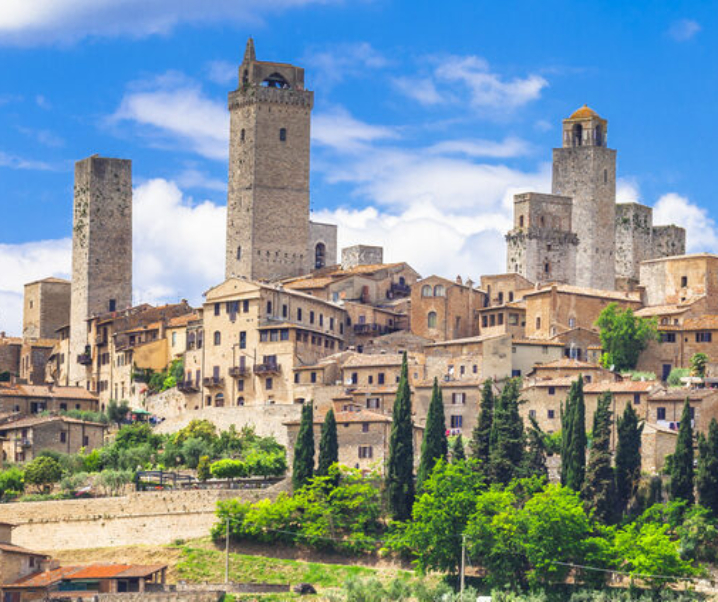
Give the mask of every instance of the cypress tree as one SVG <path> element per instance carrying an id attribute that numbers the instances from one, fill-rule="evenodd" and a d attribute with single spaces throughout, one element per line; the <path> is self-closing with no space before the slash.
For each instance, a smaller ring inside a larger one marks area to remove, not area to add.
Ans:
<path id="1" fill-rule="evenodd" d="M 526 477 L 535 476 L 548 477 L 548 472 L 546 460 L 546 447 L 544 433 L 533 416 L 529 416 L 530 427 L 527 430 L 527 449 L 524 461 L 524 473 Z"/>
<path id="2" fill-rule="evenodd" d="M 300 425 L 294 452 L 293 471 L 292 477 L 293 487 L 296 491 L 304 485 L 312 478 L 314 470 L 314 451 L 313 414 L 313 404 L 309 402 L 304 404 L 302 411 Z"/>
<path id="3" fill-rule="evenodd" d="M 422 484 L 429 476 L 439 458 L 446 459 L 448 452 L 448 445 L 442 392 L 438 385 L 438 381 L 435 377 L 421 449 L 420 464 L 417 473 L 417 488 L 421 488 Z"/>
<path id="4" fill-rule="evenodd" d="M 614 521 L 615 513 L 615 497 L 616 489 L 614 472 L 612 466 L 610 443 L 612 421 L 610 407 L 612 400 L 612 394 L 607 392 L 602 394 L 598 401 L 593 423 L 593 439 L 589 454 L 586 476 L 582 491 L 582 496 L 585 500 L 588 507 L 594 509 L 595 515 L 601 521 L 608 524 Z"/>
<path id="5" fill-rule="evenodd" d="M 489 474 L 493 483 L 507 484 L 513 479 L 520 476 L 523 464 L 524 448 L 524 439 L 523 424 L 519 412 L 519 391 L 517 379 L 512 379 L 506 383 L 496 404 L 491 432 L 489 460 Z"/>
<path id="6" fill-rule="evenodd" d="M 586 455 L 585 406 L 583 391 L 583 380 L 580 376 L 571 386 L 565 412 L 565 422 L 564 426 L 565 430 L 562 434 L 562 450 L 564 454 L 561 459 L 562 483 L 575 491 L 581 491 L 585 477 Z"/>
<path id="7" fill-rule="evenodd" d="M 451 464 L 466 460 L 466 456 L 464 448 L 463 441 L 461 435 L 457 435 L 451 445 Z"/>
<path id="8" fill-rule="evenodd" d="M 406 351 L 403 356 L 400 380 L 393 409 L 386 482 L 389 505 L 394 519 L 398 521 L 404 521 L 410 519 L 414 498 L 414 488 L 413 465 L 414 460 L 412 424 L 411 395 L 408 379 L 408 369 Z"/>
<path id="9" fill-rule="evenodd" d="M 321 437 L 320 439 L 317 475 L 326 477 L 329 473 L 329 468 L 334 464 L 338 462 L 338 444 L 337 425 L 333 409 L 330 409 L 326 415 L 321 430 Z"/>
<path id="10" fill-rule="evenodd" d="M 491 433 L 493 420 L 495 402 L 493 390 L 493 383 L 491 379 L 487 379 L 484 383 L 480 405 L 480 412 L 477 424 L 473 431 L 471 440 L 469 446 L 469 451 L 472 458 L 480 461 L 486 469 L 489 459 Z"/>
<path id="11" fill-rule="evenodd" d="M 628 404 L 625 409 L 622 416 L 617 418 L 617 439 L 615 459 L 615 465 L 617 513 L 625 513 L 638 488 L 638 484 L 640 480 L 641 458 L 640 448 L 643 425 L 639 423 L 639 418 L 632 405 Z"/>
<path id="12" fill-rule="evenodd" d="M 670 492 L 672 500 L 686 500 L 690 506 L 694 503 L 694 469 L 693 430 L 691 422 L 690 404 L 686 398 L 681 418 L 678 437 L 670 471 Z"/>
<path id="13" fill-rule="evenodd" d="M 707 438 L 702 437 L 699 446 L 700 453 L 698 463 L 696 481 L 698 493 L 698 497 L 700 505 L 710 510 L 714 516 L 718 517 L 718 422 L 713 418 L 710 423 Z"/>

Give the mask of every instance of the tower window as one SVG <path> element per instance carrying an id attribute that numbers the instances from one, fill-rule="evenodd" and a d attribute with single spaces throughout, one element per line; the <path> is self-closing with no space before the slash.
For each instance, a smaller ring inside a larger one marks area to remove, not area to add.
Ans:
<path id="1" fill-rule="evenodd" d="M 241 246 L 238 246 L 237 248 L 236 255 L 236 259 L 239 260 L 241 259 Z"/>
<path id="2" fill-rule="evenodd" d="M 604 184 L 607 184 L 608 182 L 607 169 L 604 169 L 603 175 L 604 177 Z"/>
<path id="3" fill-rule="evenodd" d="M 316 245 L 315 250 L 315 268 L 318 269 L 325 267 L 326 263 L 326 248 L 324 244 L 320 242 Z"/>
<path id="4" fill-rule="evenodd" d="M 240 137 L 241 142 L 244 142 L 245 140 L 245 130 L 244 128 L 241 130 Z"/>
<path id="5" fill-rule="evenodd" d="M 550 265 L 547 261 L 544 265 L 544 270 L 545 274 L 549 274 L 550 272 Z"/>
<path id="6" fill-rule="evenodd" d="M 427 320 L 427 324 L 428 328 L 436 328 L 437 324 L 437 316 L 436 312 L 433 311 L 428 313 Z"/>
<path id="7" fill-rule="evenodd" d="M 522 215 L 520 216 L 519 217 L 519 227 L 522 228 L 524 227 L 524 216 Z"/>
<path id="8" fill-rule="evenodd" d="M 286 128 L 280 128 L 279 133 L 279 140 L 283 142 L 285 142 L 287 138 L 287 132 Z"/>
<path id="9" fill-rule="evenodd" d="M 583 128 L 581 124 L 575 124 L 573 127 L 573 146 L 581 146 L 583 137 Z"/>
<path id="10" fill-rule="evenodd" d="M 109 311 L 112 312 L 116 311 L 116 300 L 114 299 L 110 299 L 109 302 L 108 307 L 109 305 Z"/>
<path id="11" fill-rule="evenodd" d="M 599 123 L 594 130 L 595 134 L 595 142 L 596 146 L 603 146 L 603 134 L 602 127 Z"/>

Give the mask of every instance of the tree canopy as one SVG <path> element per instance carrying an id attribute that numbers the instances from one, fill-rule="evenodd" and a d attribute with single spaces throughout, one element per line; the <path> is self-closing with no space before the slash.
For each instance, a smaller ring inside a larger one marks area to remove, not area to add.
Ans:
<path id="1" fill-rule="evenodd" d="M 607 368 L 613 366 L 615 370 L 632 370 L 636 367 L 640 354 L 647 346 L 650 341 L 657 339 L 657 323 L 655 319 L 648 319 L 635 316 L 630 308 L 621 310 L 616 302 L 611 302 L 600 313 L 596 323 L 600 330 L 600 338 L 603 350 L 602 365 Z"/>

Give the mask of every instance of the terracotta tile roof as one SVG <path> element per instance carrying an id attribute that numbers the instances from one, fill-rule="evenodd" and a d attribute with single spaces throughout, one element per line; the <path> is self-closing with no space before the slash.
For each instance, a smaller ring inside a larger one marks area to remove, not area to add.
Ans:
<path id="1" fill-rule="evenodd" d="M 550 340 L 542 339 L 516 338 L 518 339 L 513 339 L 512 344 L 517 345 L 526 345 L 549 346 L 562 347 L 565 345 L 560 342 Z"/>
<path id="2" fill-rule="evenodd" d="M 339 424 L 368 422 L 391 423 L 392 419 L 388 416 L 383 414 L 363 409 L 355 411 L 341 411 L 335 413 L 336 422 Z M 314 425 L 323 424 L 325 416 L 324 414 L 314 416 Z M 283 424 L 294 426 L 300 424 L 300 420 L 290 420 Z"/>
<path id="3" fill-rule="evenodd" d="M 529 389 L 537 387 L 570 387 L 572 383 L 577 379 L 574 378 L 564 377 L 562 378 L 557 378 L 541 380 L 537 380 L 529 384 L 524 384 L 523 390 Z"/>
<path id="4" fill-rule="evenodd" d="M 193 313 L 187 314 L 170 319 L 166 326 L 169 328 L 174 328 L 186 326 L 188 323 L 199 319 L 199 314 L 195 312 Z"/>
<path id="5" fill-rule="evenodd" d="M 322 288 L 334 282 L 337 279 L 330 276 L 324 277 L 308 278 L 291 282 L 284 283 L 285 288 L 298 290 Z"/>
<path id="6" fill-rule="evenodd" d="M 649 396 L 649 401 L 683 401 L 687 398 L 692 401 L 696 401 L 718 395 L 718 390 L 712 389 L 695 389 L 673 388 L 669 388 L 667 389 L 662 389 Z"/>
<path id="7" fill-rule="evenodd" d="M 38 338 L 36 339 L 23 339 L 23 346 L 36 347 L 53 347 L 59 341 L 56 339 Z"/>
<path id="8" fill-rule="evenodd" d="M 478 343 L 489 340 L 503 337 L 508 335 L 501 333 L 499 334 L 479 335 L 477 336 L 441 341 L 428 344 L 426 347 L 436 347 L 456 345 L 471 343 Z"/>
<path id="9" fill-rule="evenodd" d="M 683 323 L 683 330 L 711 330 L 718 329 L 718 315 L 705 315 L 695 318 L 686 318 Z"/>
<path id="10" fill-rule="evenodd" d="M 138 578 L 147 577 L 167 568 L 167 565 L 159 564 L 153 565 L 130 565 L 130 567 L 121 573 L 118 574 L 114 577 L 121 578 Z"/>
<path id="11" fill-rule="evenodd" d="M 477 388 L 483 386 L 485 380 L 480 378 L 469 378 L 463 379 L 460 378 L 446 381 L 439 379 L 439 385 L 441 389 L 456 387 L 456 388 L 467 387 L 472 387 Z M 420 381 L 416 382 L 412 385 L 417 388 L 429 388 L 433 387 L 433 379 Z"/>
<path id="12" fill-rule="evenodd" d="M 37 280 L 26 284 L 26 286 L 38 283 L 54 283 L 65 284 L 70 285 L 71 283 L 69 280 L 55 277 L 48 277 L 43 279 Z"/>
<path id="13" fill-rule="evenodd" d="M 23 341 L 24 340 L 20 337 L 0 337 L 0 345 L 22 345 Z"/>
<path id="14" fill-rule="evenodd" d="M 14 553 L 27 555 L 31 555 L 41 557 L 46 557 L 49 555 L 27 549 L 22 547 L 7 543 L 0 543 L 0 551 L 8 553 Z"/>
<path id="15" fill-rule="evenodd" d="M 74 566 L 60 567 L 46 571 L 33 573 L 13 582 L 3 584 L 3 589 L 12 588 L 35 589 L 46 588 L 60 582 L 67 576 L 77 571 L 80 567 Z"/>
<path id="16" fill-rule="evenodd" d="M 664 315 L 671 315 L 684 313 L 691 308 L 691 304 L 681 305 L 673 304 L 675 305 L 665 305 L 644 307 L 634 312 L 636 316 L 643 317 L 648 317 Z"/>
<path id="17" fill-rule="evenodd" d="M 567 358 L 561 358 L 561 359 L 550 362 L 535 365 L 533 370 L 542 369 L 561 369 L 565 368 L 578 370 L 583 369 L 604 369 L 599 365 L 594 363 L 584 362 L 579 360 Z"/>
<path id="18" fill-rule="evenodd" d="M 617 300 L 634 303 L 640 303 L 640 293 L 636 292 L 626 292 L 589 288 L 563 284 L 548 286 L 526 293 L 525 297 L 534 296 L 544 294 L 550 294 L 554 286 L 558 293 L 597 297 L 606 299 Z"/>
<path id="19" fill-rule="evenodd" d="M 26 418 L 0 425 L 0 431 L 9 431 L 32 427 L 58 421 L 69 424 L 80 424 L 88 426 L 94 426 L 104 428 L 107 426 L 98 422 L 85 421 L 64 416 L 40 416 L 36 417 Z"/>
<path id="20" fill-rule="evenodd" d="M 395 394 L 397 391 L 396 383 L 392 385 L 378 386 L 379 385 L 357 386 L 348 385 L 349 393 L 354 395 L 359 394 L 365 395 L 382 394 Z"/>
<path id="21" fill-rule="evenodd" d="M 34 573 L 9 584 L 3 584 L 3 588 L 22 589 L 39 589 L 49 587 L 64 580 L 110 579 L 117 578 L 139 578 L 146 577 L 165 569 L 167 565 L 142 565 L 120 564 L 94 564 L 86 566 L 65 566 L 43 572 Z"/>
<path id="22" fill-rule="evenodd" d="M 591 393 L 600 393 L 608 391 L 613 393 L 630 392 L 638 393 L 643 392 L 649 392 L 654 389 L 661 386 L 660 381 L 634 381 L 627 380 L 618 382 L 593 382 L 584 384 L 584 391 Z"/>
<path id="23" fill-rule="evenodd" d="M 125 330 L 118 331 L 113 335 L 123 334 L 140 333 L 159 329 L 162 323 L 160 321 L 156 321 L 143 326 L 139 326 Z"/>
<path id="24" fill-rule="evenodd" d="M 401 366 L 402 362 L 402 355 L 398 354 L 357 354 L 349 358 L 343 364 L 343 368 L 366 367 Z M 408 365 L 415 365 L 418 363 L 417 358 L 408 355 Z"/>
<path id="25" fill-rule="evenodd" d="M 0 398 L 5 397 L 27 397 L 57 399 L 97 400 L 97 396 L 82 387 L 53 387 L 51 390 L 49 386 L 33 385 L 10 385 L 8 386 L 0 386 Z"/>

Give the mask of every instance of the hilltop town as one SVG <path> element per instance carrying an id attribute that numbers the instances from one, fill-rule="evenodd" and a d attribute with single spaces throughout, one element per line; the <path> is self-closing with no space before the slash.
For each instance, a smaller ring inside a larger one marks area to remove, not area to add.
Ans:
<path id="1" fill-rule="evenodd" d="M 518 383 L 523 424 L 534 424 L 549 438 L 562 430 L 566 400 L 580 376 L 583 383 L 586 431 L 591 431 L 602 395 L 610 391 L 614 418 L 630 406 L 642 423 L 640 468 L 646 477 L 661 475 L 678 442 L 681 417 L 687 399 L 695 432 L 707 435 L 718 404 L 718 254 L 686 254 L 686 230 L 674 224 L 654 224 L 651 206 L 616 202 L 616 150 L 608 147 L 608 121 L 586 105 L 566 114 L 553 156 L 552 191 L 515 194 L 513 223 L 504 248 L 485 249 L 485 253 L 506 254 L 504 274 L 456 275 L 449 264 L 443 274 L 420 274 L 406 262 L 385 263 L 383 247 L 361 244 L 338 250 L 337 226 L 310 220 L 310 124 L 315 92 L 305 89 L 303 67 L 258 60 L 250 38 L 238 74 L 237 88 L 228 95 L 230 122 L 225 278 L 205 292 L 202 304 L 133 305 L 132 160 L 93 155 L 75 163 L 71 281 L 50 277 L 25 284 L 22 337 L 0 336 L 0 443 L 5 464 L 27 464 L 47 453 L 90 454 L 114 439 L 116 427 L 90 418 L 124 406 L 125 419 L 151 424 L 154 435 L 171 435 L 206 420 L 220 432 L 248 430 L 286 448 L 289 468 L 300 437 L 303 409 L 312 406 L 314 439 L 319 442 L 325 417 L 331 410 L 337 422 L 338 463 L 370 475 L 387 473 L 394 407 L 405 368 L 410 391 L 414 462 L 418 466 L 435 384 L 441 386 L 447 436 L 468 443 L 477 427 L 486 384 L 498 397 L 509 383 Z M 144 536 L 159 544 L 208 534 L 216 503 L 236 495 L 231 491 L 174 492 L 175 499 L 137 498 L 124 511 L 135 503 L 146 506 L 153 535 L 137 527 L 98 529 L 88 524 L 82 536 L 67 527 L 70 517 L 122 513 L 121 509 L 94 511 L 91 504 L 37 510 L 35 525 L 14 508 L 12 517 L 0 510 L 0 520 L 17 521 L 20 545 L 47 550 L 138 544 Z M 656 329 L 631 368 L 610 363 L 598 319 L 606 309 L 627 310 Z M 138 587 L 165 583 L 165 566 L 129 566 L 100 578 L 72 566 L 58 582 L 108 579 Z M 39 584 L 19 584 L 50 557 L 28 552 L 33 564 L 15 574 L 17 602 Z M 181 507 L 198 515 L 166 520 Z M 288 478 L 276 478 L 270 487 L 288 487 Z M 695 371 L 697 353 L 705 355 L 700 373 Z M 618 436 L 612 433 L 609 444 L 613 453 Z"/>

